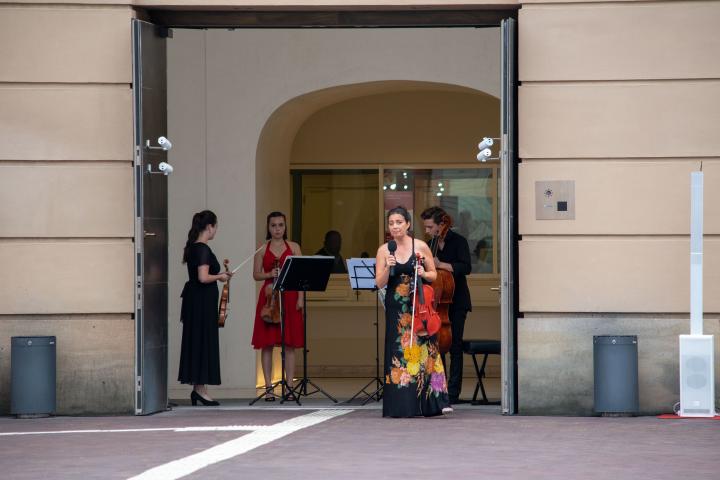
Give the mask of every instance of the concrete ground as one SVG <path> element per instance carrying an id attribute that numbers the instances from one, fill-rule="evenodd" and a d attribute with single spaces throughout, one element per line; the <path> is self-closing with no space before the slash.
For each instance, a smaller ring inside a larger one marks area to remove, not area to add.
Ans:
<path id="1" fill-rule="evenodd" d="M 500 415 L 499 407 L 458 405 L 450 418 L 382 419 L 379 402 L 362 406 L 332 403 L 320 398 L 304 399 L 303 407 L 264 403 L 251 407 L 244 401 L 225 401 L 221 407 L 176 406 L 172 411 L 145 417 L 60 417 L 37 419 L 0 418 L 0 478 L 7 479 L 149 479 L 323 478 L 328 479 L 389 478 L 408 475 L 412 478 L 569 479 L 720 479 L 720 457 L 716 451 L 720 440 L 720 421 L 699 419 L 663 420 L 652 417 L 626 418 L 510 417 Z"/>

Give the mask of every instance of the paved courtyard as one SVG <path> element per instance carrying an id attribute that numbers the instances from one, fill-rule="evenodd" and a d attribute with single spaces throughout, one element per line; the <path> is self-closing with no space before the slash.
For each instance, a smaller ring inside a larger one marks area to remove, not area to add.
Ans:
<path id="1" fill-rule="evenodd" d="M 502 416 L 497 407 L 460 405 L 450 418 L 382 419 L 379 403 L 363 407 L 331 404 L 320 399 L 305 401 L 302 407 L 277 404 L 247 407 L 247 401 L 225 402 L 219 407 L 179 406 L 168 412 L 144 417 L 59 417 L 39 419 L 0 418 L 0 477 L 4 479 L 160 479 L 317 478 L 328 479 L 389 478 L 407 475 L 413 478 L 594 479 L 720 479 L 720 457 L 716 451 L 720 440 L 720 420 L 662 420 L 652 417 L 626 418 L 595 418 Z"/>

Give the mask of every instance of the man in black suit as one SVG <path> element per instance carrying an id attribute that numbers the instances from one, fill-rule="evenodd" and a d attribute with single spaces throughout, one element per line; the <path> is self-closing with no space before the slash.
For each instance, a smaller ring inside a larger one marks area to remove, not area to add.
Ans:
<path id="1" fill-rule="evenodd" d="M 430 207 L 421 213 L 425 233 L 433 237 L 431 248 L 435 252 L 435 242 L 437 242 L 437 256 L 435 260 L 435 268 L 447 270 L 452 273 L 455 285 L 453 300 L 449 309 L 449 319 L 451 323 L 452 339 L 450 350 L 450 370 L 448 382 L 448 392 L 451 403 L 458 403 L 462 385 L 463 356 L 462 345 L 464 328 L 467 312 L 471 311 L 472 305 L 466 277 L 471 271 L 472 266 L 469 246 L 466 238 L 455 232 L 448 229 L 444 238 L 439 238 L 439 233 L 451 224 L 451 218 L 441 207 Z"/>

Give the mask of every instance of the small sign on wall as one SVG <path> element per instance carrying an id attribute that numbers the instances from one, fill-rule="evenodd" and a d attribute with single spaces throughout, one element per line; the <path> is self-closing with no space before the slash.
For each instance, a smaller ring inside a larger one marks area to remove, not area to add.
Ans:
<path id="1" fill-rule="evenodd" d="M 575 220 L 575 182 L 571 180 L 559 180 L 557 181 L 535 181 L 535 207 L 537 220 Z"/>

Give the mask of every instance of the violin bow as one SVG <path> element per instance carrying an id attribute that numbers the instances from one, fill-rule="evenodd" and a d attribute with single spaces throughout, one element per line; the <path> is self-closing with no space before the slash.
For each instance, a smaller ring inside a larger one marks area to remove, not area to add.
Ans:
<path id="1" fill-rule="evenodd" d="M 411 318 L 410 339 L 410 349 L 413 345 L 414 329 L 415 305 L 416 303 L 415 299 L 417 294 L 417 267 L 418 263 L 416 258 L 415 260 L 414 275 L 414 279 L 413 283 L 414 288 L 412 302 L 412 314 Z"/>
<path id="2" fill-rule="evenodd" d="M 413 285 L 412 312 L 411 320 L 410 339 L 410 349 L 413 345 L 414 327 L 415 307 L 416 301 L 418 278 L 417 272 L 419 263 L 416 256 L 415 251 L 414 237 L 411 236 L 412 246 L 412 257 L 414 261 L 414 278 Z"/>
<path id="3" fill-rule="evenodd" d="M 248 257 L 234 269 L 233 269 L 231 273 L 234 274 L 251 259 L 260 251 L 265 244 L 261 244 L 260 247 L 257 248 L 253 254 Z"/>

